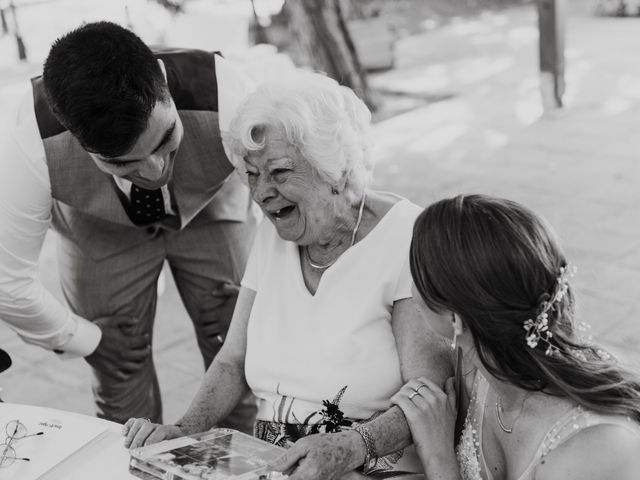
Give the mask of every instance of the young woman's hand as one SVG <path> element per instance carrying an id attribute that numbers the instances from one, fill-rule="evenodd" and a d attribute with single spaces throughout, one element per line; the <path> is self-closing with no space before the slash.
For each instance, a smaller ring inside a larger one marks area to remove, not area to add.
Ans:
<path id="1" fill-rule="evenodd" d="M 426 473 L 433 469 L 440 470 L 439 466 L 455 465 L 454 436 L 457 409 L 456 404 L 456 393 L 454 387 L 454 379 L 450 378 L 445 382 L 444 390 L 430 380 L 424 377 L 419 377 L 408 382 L 391 398 L 391 402 L 401 408 L 409 425 L 416 450 L 422 461 Z"/>

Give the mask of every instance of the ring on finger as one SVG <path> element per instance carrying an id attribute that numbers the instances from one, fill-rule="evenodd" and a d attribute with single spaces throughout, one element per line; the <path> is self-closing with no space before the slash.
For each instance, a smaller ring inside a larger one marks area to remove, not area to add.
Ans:
<path id="1" fill-rule="evenodd" d="M 417 391 L 415 391 L 410 395 L 408 396 L 409 400 L 412 400 L 415 396 L 419 394 Z"/>
<path id="2" fill-rule="evenodd" d="M 421 388 L 428 388 L 426 389 L 430 388 L 425 384 L 420 384 L 415 390 L 416 393 L 420 393 L 419 392 Z"/>

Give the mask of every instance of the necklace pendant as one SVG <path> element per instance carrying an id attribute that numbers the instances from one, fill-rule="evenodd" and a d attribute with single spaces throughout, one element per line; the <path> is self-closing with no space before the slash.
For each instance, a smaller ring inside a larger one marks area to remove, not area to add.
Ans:
<path id="1" fill-rule="evenodd" d="M 501 417 L 501 411 L 503 411 L 502 400 L 500 396 L 497 396 L 495 405 L 496 409 L 496 417 L 501 430 L 508 434 L 512 433 L 515 426 L 518 421 L 523 413 L 525 405 L 525 403 L 529 398 L 532 392 L 528 392 L 523 398 L 518 414 L 513 421 L 511 427 L 507 428 L 504 424 Z"/>
<path id="2" fill-rule="evenodd" d="M 496 410 L 496 416 L 499 426 L 503 432 L 504 432 L 508 434 L 512 434 L 513 430 L 513 427 L 509 428 L 506 427 L 503 422 L 500 415 L 501 405 L 501 404 L 500 400 L 497 400 L 495 404 Z"/>

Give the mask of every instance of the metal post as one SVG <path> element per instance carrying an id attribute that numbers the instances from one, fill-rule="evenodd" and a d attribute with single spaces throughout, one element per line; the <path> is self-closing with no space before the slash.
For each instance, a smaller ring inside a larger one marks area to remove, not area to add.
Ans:
<path id="1" fill-rule="evenodd" d="M 2 27 L 2 35 L 8 34 L 9 32 L 8 25 L 6 20 L 5 9 L 4 7 L 0 7 L 0 19 Z"/>
<path id="2" fill-rule="evenodd" d="M 16 10 L 13 0 L 10 0 L 10 7 L 13 15 L 14 25 L 14 31 L 17 44 L 19 60 L 23 61 L 27 59 L 26 48 L 22 38 L 20 34 L 17 17 Z"/>
<path id="3" fill-rule="evenodd" d="M 539 31 L 540 35 L 539 40 L 540 65 L 541 73 L 541 89 L 543 104 L 545 110 L 563 107 L 563 97 L 565 90 L 565 60 L 564 56 L 566 25 L 566 0 L 537 0 Z"/>
<path id="4" fill-rule="evenodd" d="M 126 28 L 133 32 L 134 31 L 134 27 L 132 22 L 128 5 L 124 5 L 125 15 Z"/>

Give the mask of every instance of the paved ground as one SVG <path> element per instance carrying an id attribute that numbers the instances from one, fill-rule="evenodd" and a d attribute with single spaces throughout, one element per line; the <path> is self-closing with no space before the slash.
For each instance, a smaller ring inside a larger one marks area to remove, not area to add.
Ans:
<path id="1" fill-rule="evenodd" d="M 464 192 L 483 192 L 515 199 L 539 211 L 554 225 L 573 262 L 580 268 L 576 280 L 580 296 L 582 318 L 592 325 L 594 336 L 619 352 L 627 360 L 638 362 L 640 337 L 640 201 L 640 165 L 637 158 L 640 147 L 640 56 L 639 19 L 595 19 L 574 11 L 568 25 L 567 72 L 569 87 L 565 111 L 542 115 L 538 91 L 536 14 L 529 8 L 516 8 L 499 15 L 495 13 L 473 20 L 459 20 L 444 28 L 402 40 L 397 47 L 398 69 L 375 76 L 374 83 L 388 89 L 431 98 L 449 98 L 376 124 L 378 154 L 377 187 L 398 192 L 424 205 L 438 199 Z M 15 365 L 0 377 L 6 400 L 52 406 L 91 414 L 89 371 L 82 360 L 62 362 L 46 351 L 25 345 L 3 324 L 0 328 L 0 343 L 14 358 Z M 203 373 L 192 330 L 168 274 L 159 304 L 154 349 L 165 404 L 166 420 L 173 421 L 185 410 Z M 41 260 L 44 282 L 58 294 L 54 237 L 48 237 Z"/>

